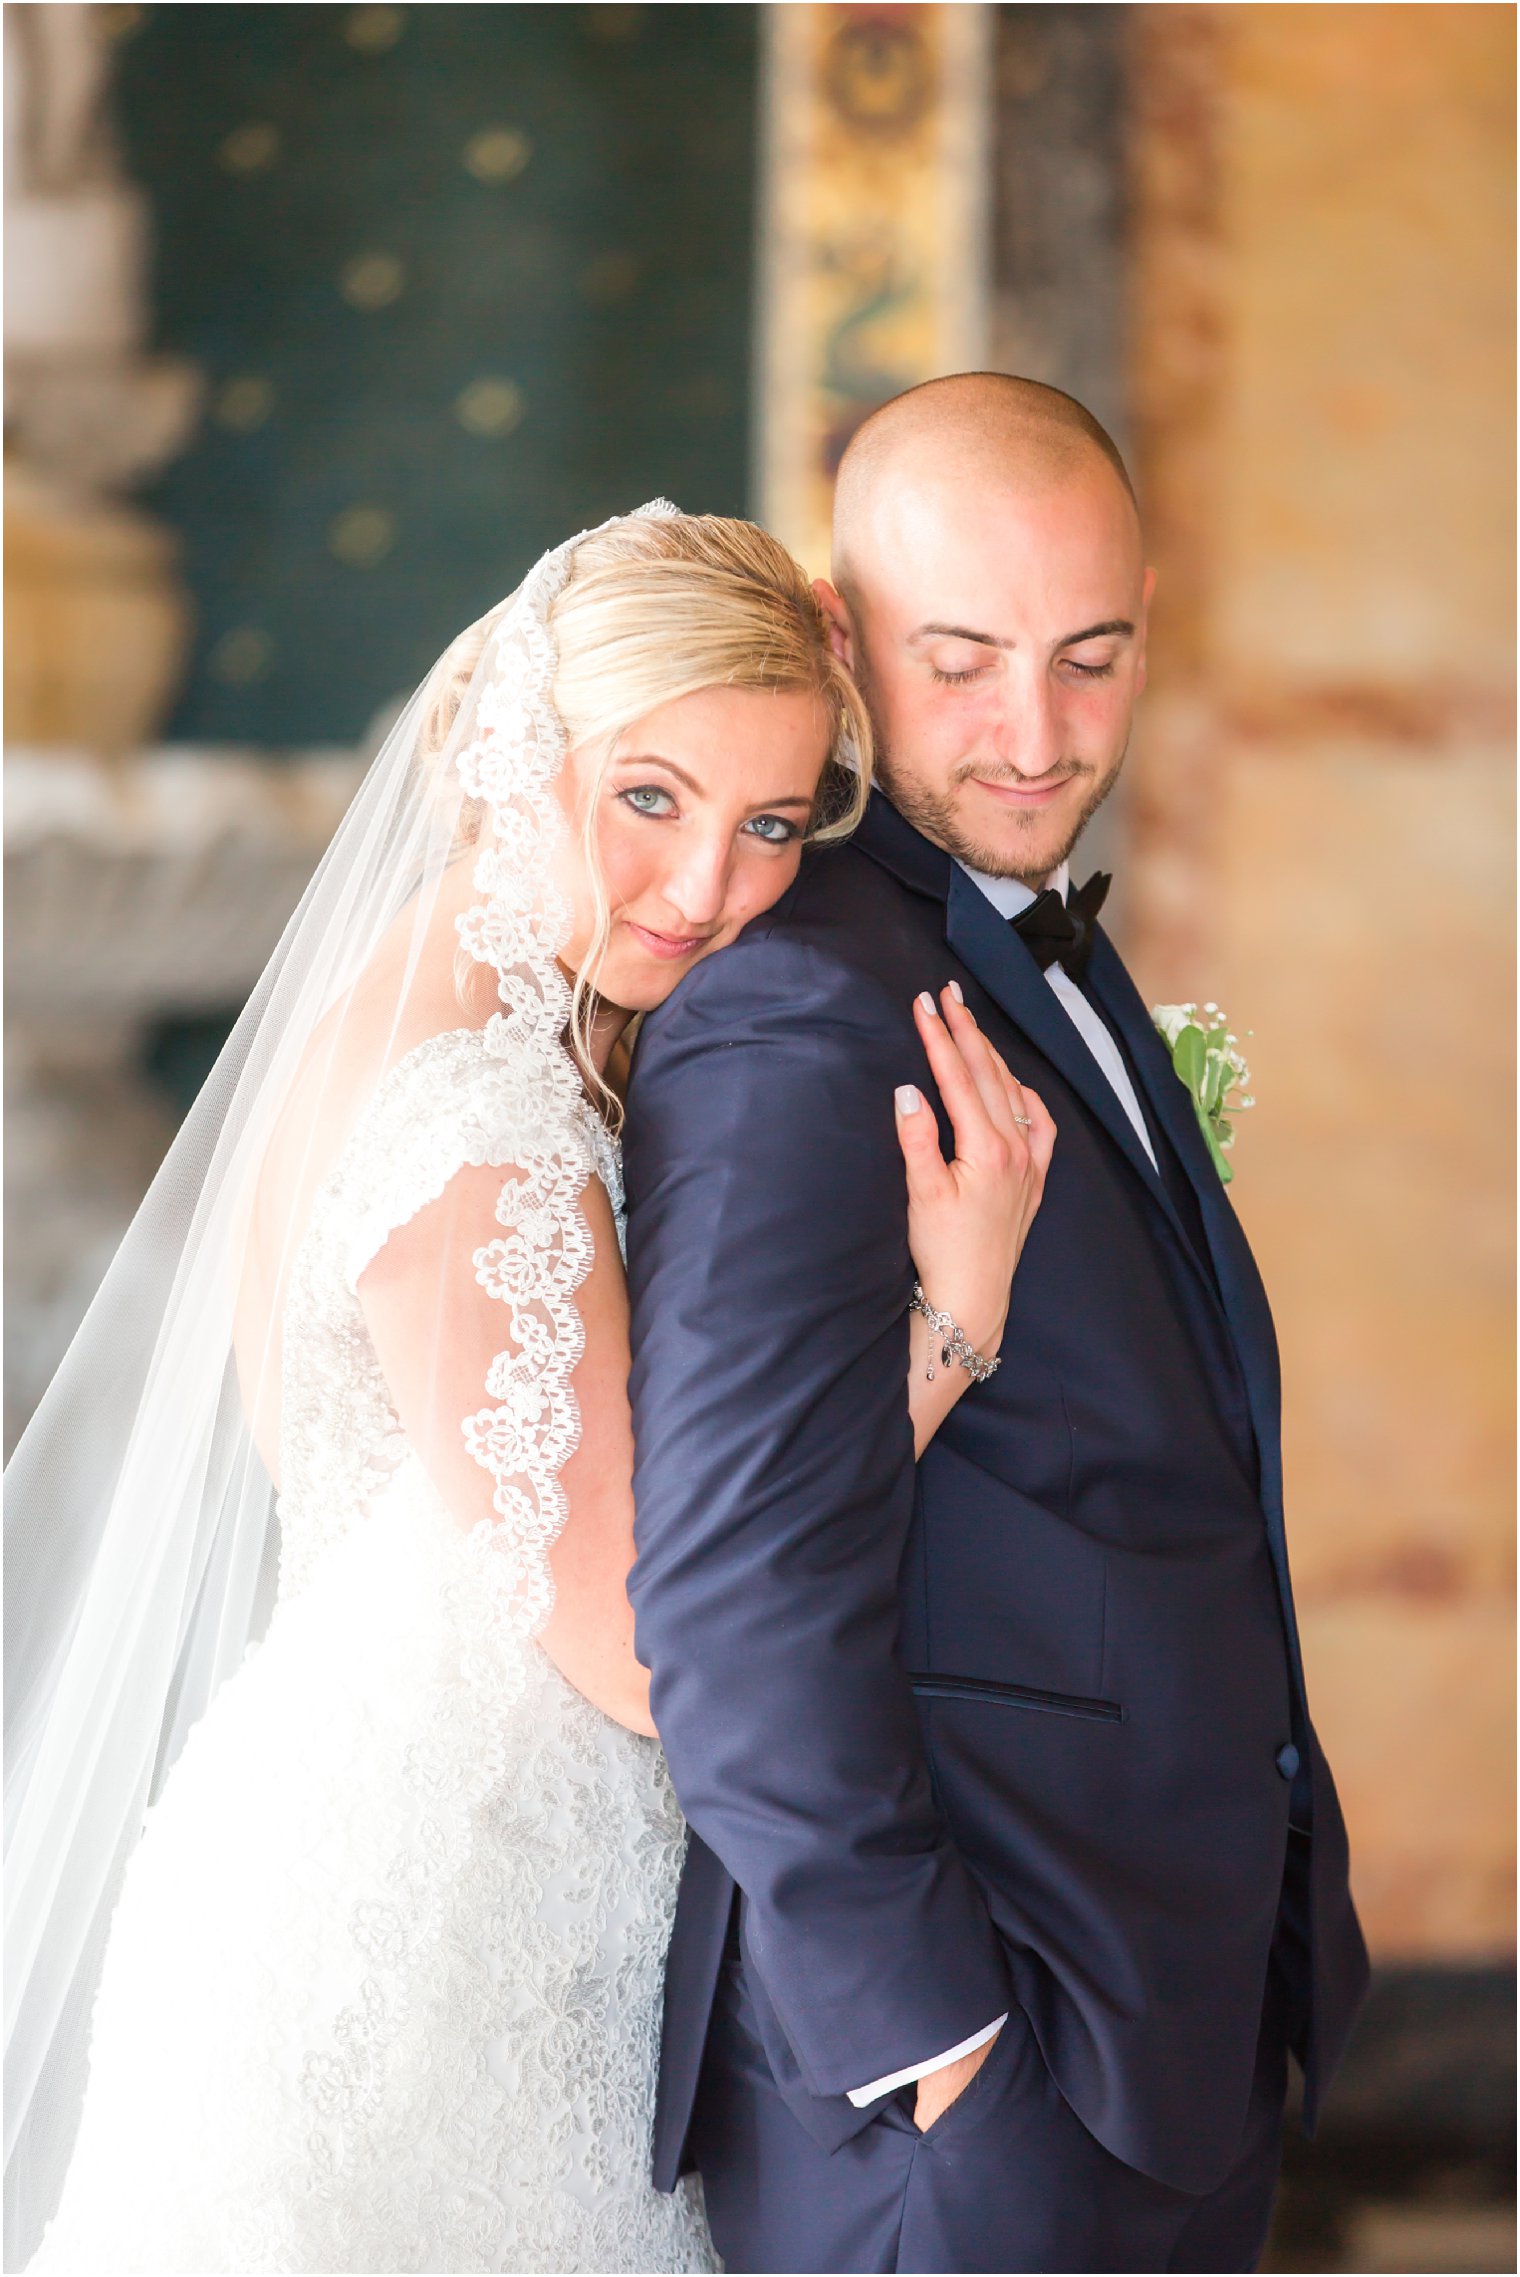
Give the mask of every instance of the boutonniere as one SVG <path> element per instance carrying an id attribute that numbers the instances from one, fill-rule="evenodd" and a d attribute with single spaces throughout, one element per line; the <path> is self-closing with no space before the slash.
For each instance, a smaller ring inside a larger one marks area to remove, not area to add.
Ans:
<path id="1" fill-rule="evenodd" d="M 1174 1070 L 1189 1092 L 1209 1152 L 1222 1182 L 1228 1185 L 1233 1174 L 1225 1155 L 1235 1139 L 1231 1116 L 1256 1104 L 1244 1088 L 1250 1081 L 1249 1070 L 1223 1012 L 1213 1002 L 1200 1007 L 1191 1003 L 1180 1005 L 1155 1005 L 1151 1018 L 1170 1049 Z"/>

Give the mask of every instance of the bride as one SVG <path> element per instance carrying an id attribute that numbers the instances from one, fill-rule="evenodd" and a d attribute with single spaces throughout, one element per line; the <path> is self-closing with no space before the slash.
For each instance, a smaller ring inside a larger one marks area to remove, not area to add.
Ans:
<path id="1" fill-rule="evenodd" d="M 761 530 L 657 504 L 561 546 L 447 652 L 390 737 L 166 1164 L 12 1468 L 7 1526 L 7 2266 L 52 2271 L 680 2271 L 715 2267 L 697 2188 L 659 2196 L 647 2180 L 664 1961 L 685 1837 L 653 1728 L 624 1585 L 633 1554 L 626 1296 L 619 1253 L 618 1089 L 632 1022 L 789 888 L 807 841 L 847 831 L 866 793 L 869 730 L 800 570 Z M 990 1354 L 1054 1134 L 955 1002 L 918 1016 L 929 1066 L 955 1115 L 952 1164 L 916 1094 L 898 1095 L 913 1256 L 930 1295 Z M 926 1366 L 918 1318 L 906 1392 L 920 1449 L 970 1378 Z"/>

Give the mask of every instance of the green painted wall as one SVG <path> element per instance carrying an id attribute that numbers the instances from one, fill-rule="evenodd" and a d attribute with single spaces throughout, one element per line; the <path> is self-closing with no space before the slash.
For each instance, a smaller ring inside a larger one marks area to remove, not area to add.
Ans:
<path id="1" fill-rule="evenodd" d="M 414 684 L 453 632 L 513 585 L 541 549 L 568 533 L 662 491 L 692 511 L 745 509 L 757 13 L 753 6 L 178 6 L 147 7 L 119 50 L 119 106 L 128 165 L 154 201 L 157 340 L 202 365 L 211 391 L 199 435 L 148 500 L 180 533 L 199 629 L 173 736 L 289 745 L 356 738 L 382 703 Z"/>

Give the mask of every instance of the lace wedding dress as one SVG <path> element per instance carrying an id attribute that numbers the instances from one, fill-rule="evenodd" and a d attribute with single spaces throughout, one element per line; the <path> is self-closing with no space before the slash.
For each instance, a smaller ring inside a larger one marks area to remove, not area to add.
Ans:
<path id="1" fill-rule="evenodd" d="M 685 1835 L 657 1743 L 615 1725 L 568 1686 L 531 1636 L 549 1584 L 535 1508 L 553 1494 L 575 1425 L 567 1381 L 581 1342 L 570 1294 L 589 1262 L 590 1235 L 576 1199 L 591 1174 L 621 1203 L 616 1152 L 590 1107 L 576 1099 L 546 1147 L 542 1088 L 523 1093 L 520 1058 L 493 1054 L 491 1029 L 434 1035 L 382 1081 L 318 1196 L 292 1278 L 284 1326 L 280 1591 L 269 1631 L 190 1736 L 128 1868 L 96 2005 L 85 2113 L 62 2204 L 33 2268 L 54 2271 L 697 2271 L 717 2267 L 693 2186 L 662 2197 L 647 2182 L 664 1967 Z M 512 1304 L 521 1353 L 489 1388 L 505 1402 L 471 1427 L 501 1433 L 525 1413 L 540 1486 L 467 1536 L 442 1507 L 393 1415 L 354 1290 L 365 1264 L 464 1164 L 522 1165 L 503 1185 L 503 1238 L 479 1259 L 483 1284 Z"/>

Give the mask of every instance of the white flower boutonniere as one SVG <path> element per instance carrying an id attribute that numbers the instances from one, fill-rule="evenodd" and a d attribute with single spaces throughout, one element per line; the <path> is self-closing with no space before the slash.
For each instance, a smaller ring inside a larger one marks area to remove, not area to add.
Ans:
<path id="1" fill-rule="evenodd" d="M 1221 1009 L 1212 1002 L 1201 1007 L 1191 1004 L 1153 1006 L 1153 1021 L 1170 1049 L 1174 1069 L 1188 1091 L 1212 1159 L 1223 1183 L 1229 1184 L 1233 1174 L 1225 1153 L 1233 1145 L 1234 1131 L 1229 1117 L 1256 1104 L 1244 1090 L 1251 1076 Z"/>

